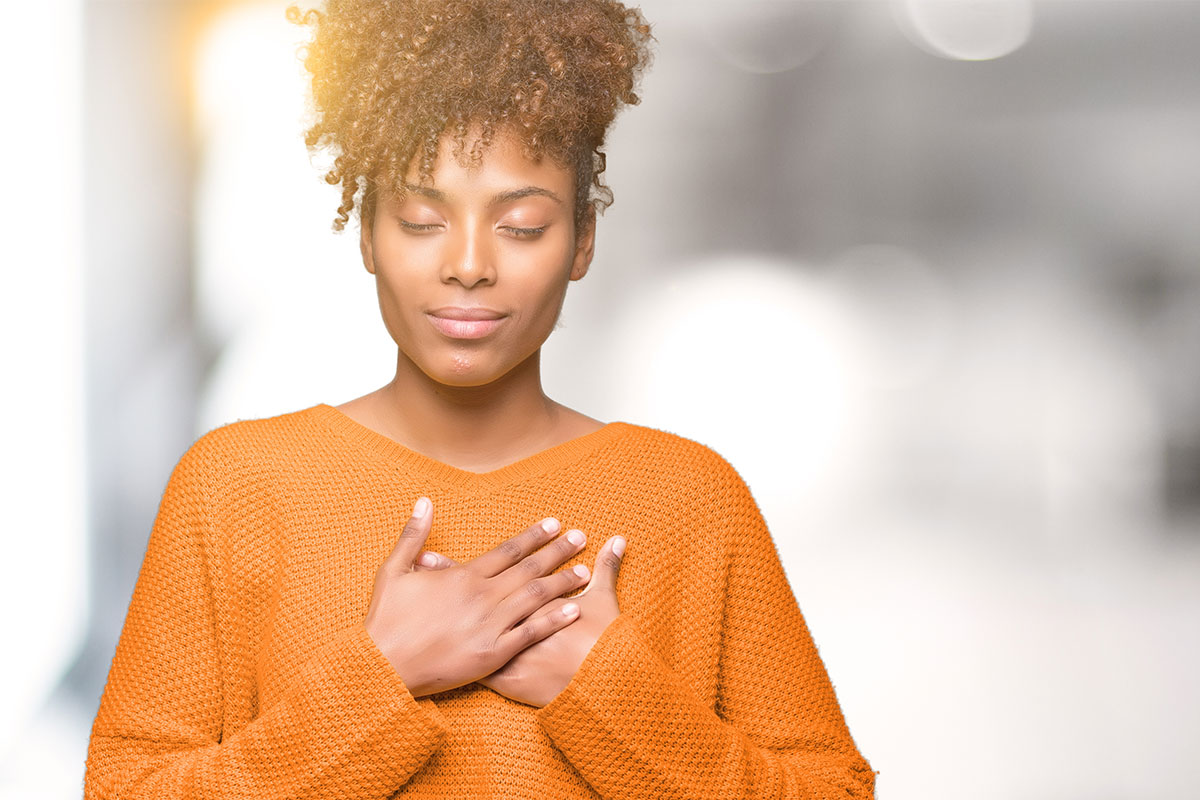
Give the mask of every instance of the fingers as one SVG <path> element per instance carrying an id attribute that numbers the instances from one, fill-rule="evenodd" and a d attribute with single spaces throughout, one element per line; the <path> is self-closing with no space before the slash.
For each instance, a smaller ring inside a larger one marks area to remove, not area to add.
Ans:
<path id="1" fill-rule="evenodd" d="M 498 586 L 506 593 L 514 592 L 532 579 L 544 576 L 584 548 L 587 540 L 582 531 L 572 529 L 536 552 L 528 555 L 495 577 Z"/>
<path id="2" fill-rule="evenodd" d="M 450 558 L 439 553 L 427 550 L 422 551 L 414 563 L 414 569 L 438 570 L 447 568 L 451 566 L 455 566 L 457 562 Z"/>
<path id="3" fill-rule="evenodd" d="M 560 530 L 560 523 L 556 519 L 548 518 L 531 526 L 516 536 L 506 540 L 491 550 L 467 562 L 466 566 L 484 577 L 492 577 L 508 569 L 541 547 Z"/>
<path id="4" fill-rule="evenodd" d="M 617 581 L 626 543 L 624 538 L 620 536 L 614 536 L 609 539 L 598 553 L 592 578 L 582 594 L 592 590 L 610 592 L 615 595 Z"/>
<path id="5" fill-rule="evenodd" d="M 579 616 L 579 607 L 577 603 L 567 602 L 556 610 L 534 616 L 499 637 L 497 644 L 499 649 L 511 658 L 527 647 L 549 636 L 573 622 Z"/>
<path id="6" fill-rule="evenodd" d="M 532 614 L 552 600 L 585 584 L 589 575 L 589 569 L 583 564 L 578 564 L 570 569 L 563 570 L 554 574 L 529 581 L 503 601 L 500 612 L 503 619 L 521 620 Z"/>
<path id="7" fill-rule="evenodd" d="M 405 526 L 393 550 L 384 563 L 384 568 L 396 572 L 407 572 L 413 569 L 414 562 L 424 543 L 431 528 L 432 510 L 431 501 L 426 497 L 422 497 L 417 500 L 411 516 Z"/>

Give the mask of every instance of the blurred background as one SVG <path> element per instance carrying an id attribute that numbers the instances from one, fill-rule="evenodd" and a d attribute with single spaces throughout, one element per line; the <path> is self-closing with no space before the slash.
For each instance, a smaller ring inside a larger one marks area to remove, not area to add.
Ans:
<path id="1" fill-rule="evenodd" d="M 638 106 L 620 116 L 607 149 L 616 202 L 600 223 L 597 258 L 587 279 L 571 287 L 561 325 L 543 353 L 548 393 L 594 417 L 657 426 L 713 446 L 742 472 L 765 513 L 858 745 L 877 771 L 879 797 L 1110 800 L 1193 797 L 1200 779 L 1200 194 L 1200 3 L 1138 0 L 646 1 L 659 45 Z M 87 738 L 159 500 L 172 466 L 197 435 L 223 423 L 351 399 L 388 381 L 395 357 L 357 252 L 356 231 L 330 232 L 337 199 L 303 149 L 304 77 L 296 56 L 304 32 L 284 20 L 285 3 L 190 0 L 30 0 L 6 5 L 3 243 L 2 337 L 6 543 L 0 592 L 9 647 L 0 672 L 0 797 L 80 797 Z"/>

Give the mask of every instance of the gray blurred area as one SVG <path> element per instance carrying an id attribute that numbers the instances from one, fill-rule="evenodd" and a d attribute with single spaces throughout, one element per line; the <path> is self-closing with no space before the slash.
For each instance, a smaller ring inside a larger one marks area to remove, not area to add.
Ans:
<path id="1" fill-rule="evenodd" d="M 971 797 L 1143 800 L 1194 795 L 1200 734 L 1200 346 L 1200 2 L 1127 0 L 1035 1 L 1028 40 L 1002 57 L 977 61 L 938 57 L 905 35 L 902 2 L 660 2 L 643 4 L 659 44 L 638 107 L 622 113 L 607 150 L 616 202 L 602 220 L 597 259 L 556 346 L 603 355 L 638 295 L 679 289 L 713 264 L 770 261 L 835 295 L 857 324 L 867 379 L 859 383 L 861 460 L 849 460 L 820 506 L 765 488 L 762 503 L 859 745 L 879 774 L 879 796 L 916 800 Z M 59 754 L 67 788 L 80 785 L 85 743 L 161 493 L 174 462 L 205 427 L 197 413 L 226 341 L 197 321 L 195 199 L 203 149 L 192 118 L 190 63 L 202 26 L 239 4 L 172 0 L 90 0 L 85 7 L 85 187 L 87 466 L 91 576 L 88 635 L 46 708 L 65 734 Z M 563 399 L 596 416 L 624 412 L 620 383 L 599 384 L 592 359 L 547 353 Z M 786 471 L 796 452 L 780 447 L 775 461 L 746 476 Z M 770 340 L 777 371 L 791 370 L 788 341 Z M 751 415 L 758 400 L 754 384 L 739 387 L 736 400 Z M 270 204 L 273 192 L 247 174 L 245 187 Z M 39 746 L 33 735 L 0 761 Z"/>

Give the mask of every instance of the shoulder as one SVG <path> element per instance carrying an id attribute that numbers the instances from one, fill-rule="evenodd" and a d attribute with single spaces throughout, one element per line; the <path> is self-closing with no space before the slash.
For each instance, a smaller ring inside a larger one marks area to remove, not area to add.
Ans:
<path id="1" fill-rule="evenodd" d="M 321 441 L 327 437 L 327 431 L 319 423 L 318 405 L 310 408 L 261 419 L 240 420 L 217 427 L 200 436 L 181 457 L 175 472 L 205 478 L 221 477 L 222 481 L 241 474 L 254 473 L 261 477 L 264 472 L 310 457 L 321 450 Z"/>
<path id="2" fill-rule="evenodd" d="M 697 460 L 706 464 L 729 464 L 716 450 L 699 441 L 666 430 L 628 422 L 612 423 L 620 426 L 624 434 L 624 440 L 629 444 L 633 444 L 649 453 L 660 453 L 671 456 Z"/>
<path id="3" fill-rule="evenodd" d="M 749 490 L 741 476 L 730 462 L 715 449 L 697 440 L 657 428 L 622 422 L 621 442 L 625 458 L 645 471 L 673 481 L 683 482 L 696 491 L 702 491 L 705 495 L 720 494 L 749 495 Z"/>

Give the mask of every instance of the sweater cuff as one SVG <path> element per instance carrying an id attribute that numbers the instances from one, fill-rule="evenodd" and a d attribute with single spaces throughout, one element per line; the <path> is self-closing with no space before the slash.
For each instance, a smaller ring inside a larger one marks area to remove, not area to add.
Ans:
<path id="1" fill-rule="evenodd" d="M 614 689 L 612 671 L 622 669 L 623 653 L 636 643 L 630 641 L 636 634 L 627 615 L 619 615 L 604 629 L 567 685 L 548 703 L 535 712 L 535 718 L 552 738 L 558 741 L 558 734 L 569 734 L 572 726 L 582 715 L 587 716 L 594 702 L 603 702 L 603 696 Z"/>
<path id="2" fill-rule="evenodd" d="M 311 752 L 321 760 L 329 760 L 329 754 L 371 753 L 379 757 L 367 761 L 385 767 L 395 781 L 405 780 L 420 768 L 441 745 L 447 732 L 446 721 L 432 700 L 414 698 L 403 681 L 360 623 L 342 632 L 318 658 L 315 672 L 303 693 L 306 700 L 317 706 L 312 709 L 314 717 L 328 720 L 333 724 L 317 733 L 311 743 Z"/>
<path id="3" fill-rule="evenodd" d="M 721 770 L 736 758 L 736 742 L 714 711 L 697 696 L 680 675 L 643 641 L 631 617 L 621 613 L 603 632 L 569 683 L 552 701 L 534 713 L 544 731 L 578 771 L 604 797 L 688 797 L 690 789 L 701 788 L 700 796 L 712 796 L 710 790 L 721 787 Z"/>

